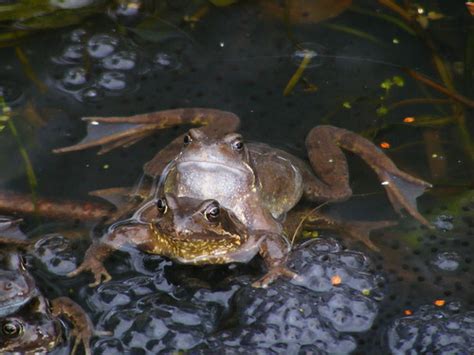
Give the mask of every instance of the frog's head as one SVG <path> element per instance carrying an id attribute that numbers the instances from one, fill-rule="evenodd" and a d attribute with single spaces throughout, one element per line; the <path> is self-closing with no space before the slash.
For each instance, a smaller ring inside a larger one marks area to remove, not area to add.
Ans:
<path id="1" fill-rule="evenodd" d="M 0 317 L 14 312 L 31 299 L 37 292 L 36 286 L 33 278 L 26 270 L 23 261 L 19 255 L 13 254 L 8 257 L 14 261 L 9 260 L 10 267 L 14 268 L 11 270 L 0 270 Z"/>
<path id="2" fill-rule="evenodd" d="M 200 129 L 193 128 L 184 136 L 183 147 L 180 154 L 175 161 L 179 170 L 183 170 L 190 171 L 197 170 L 201 171 L 205 170 L 207 174 L 211 174 L 218 170 L 221 175 L 224 171 L 229 174 L 241 176 L 241 178 L 246 180 L 250 179 L 254 180 L 254 171 L 252 168 L 249 152 L 245 143 L 241 135 L 237 133 L 230 133 L 223 136 L 216 136 L 208 135 Z"/>
<path id="3" fill-rule="evenodd" d="M 42 353 L 50 351 L 61 341 L 62 337 L 61 327 L 59 322 L 51 318 L 47 312 L 44 312 L 40 309 L 31 309 L 27 306 L 28 310 L 15 313 L 6 317 L 0 319 L 0 353 L 8 352 L 23 353 Z M 40 301 L 33 298 L 33 302 Z"/>
<path id="4" fill-rule="evenodd" d="M 154 237 L 153 241 L 154 253 L 164 255 L 183 263 L 200 264 L 226 263 L 230 261 L 229 256 L 241 248 L 249 238 L 247 229 L 235 216 L 232 212 L 224 208 L 216 200 L 208 200 L 204 201 L 186 197 L 177 197 L 172 194 L 167 194 L 162 198 L 156 201 L 156 207 L 158 215 L 152 224 Z"/>

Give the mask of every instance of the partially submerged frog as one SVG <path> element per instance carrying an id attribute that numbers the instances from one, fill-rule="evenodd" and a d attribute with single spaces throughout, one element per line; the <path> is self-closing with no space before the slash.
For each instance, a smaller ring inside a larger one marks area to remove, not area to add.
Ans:
<path id="1" fill-rule="evenodd" d="M 86 354 L 90 354 L 90 340 L 94 333 L 92 322 L 79 305 L 67 297 L 58 297 L 49 302 L 39 291 L 35 285 L 34 281 L 25 268 L 18 254 L 13 253 L 3 257 L 9 259 L 7 269 L 0 272 L 0 296 L 0 353 L 10 352 L 21 353 L 35 353 L 51 351 L 63 341 L 63 327 L 60 317 L 66 317 L 73 326 L 71 333 L 75 340 L 71 353 L 75 353 L 82 342 Z"/>
<path id="2" fill-rule="evenodd" d="M 185 197 L 177 197 L 172 194 L 166 194 L 163 198 L 146 202 L 131 218 L 111 226 L 109 232 L 87 250 L 83 263 L 68 276 L 75 276 L 84 271 L 91 271 L 95 278 L 94 287 L 103 281 L 109 281 L 111 277 L 103 265 L 105 258 L 115 250 L 130 247 L 136 247 L 142 251 L 165 256 L 180 263 L 197 265 L 224 264 L 235 262 L 248 262 L 257 254 L 261 254 L 267 269 L 267 274 L 253 284 L 257 287 L 265 287 L 280 276 L 291 278 L 298 277 L 295 273 L 286 268 L 285 264 L 291 247 L 289 242 L 282 233 L 270 233 L 264 230 L 250 229 L 237 218 L 234 213 L 223 207 L 215 200 L 201 200 Z M 302 217 L 310 217 L 311 223 L 323 228 L 338 229 L 357 236 L 358 233 L 365 235 L 368 231 L 393 225 L 392 221 L 372 222 L 362 222 L 357 225 L 349 225 L 332 220 L 325 216 L 320 216 L 302 211 L 297 214 L 292 214 L 293 218 L 287 220 L 288 228 L 293 231 L 299 227 Z"/>
<path id="3" fill-rule="evenodd" d="M 13 253 L 15 254 L 6 255 L 2 258 L 3 266 L 0 270 L 0 317 L 16 312 L 20 308 L 38 294 L 35 282 L 32 276 L 26 269 L 20 259 L 20 255 Z"/>
<path id="4" fill-rule="evenodd" d="M 129 246 L 136 247 L 142 251 L 168 257 L 180 263 L 197 265 L 214 264 L 225 264 L 235 262 L 248 262 L 257 254 L 261 255 L 265 262 L 268 272 L 261 280 L 257 281 L 256 286 L 265 286 L 281 275 L 292 278 L 296 275 L 284 266 L 290 246 L 287 240 L 278 234 L 273 234 L 262 231 L 251 230 L 238 220 L 232 212 L 224 208 L 215 200 L 200 200 L 184 197 L 178 198 L 170 193 L 163 198 L 146 202 L 134 215 L 130 220 L 121 222 L 111 226 L 109 232 L 87 250 L 83 263 L 68 276 L 74 276 L 86 270 L 90 270 L 95 275 L 95 282 L 91 286 L 99 284 L 103 279 L 107 281 L 112 278 L 105 269 L 102 262 L 113 250 Z"/>
<path id="5" fill-rule="evenodd" d="M 55 149 L 57 153 L 79 150 L 101 145 L 100 154 L 120 146 L 128 146 L 158 130 L 184 124 L 204 126 L 191 129 L 188 133 L 175 139 L 144 166 L 145 174 L 155 177 L 161 176 L 161 189 L 165 192 L 200 199 L 214 199 L 233 212 L 248 228 L 278 234 L 282 233 L 281 221 L 287 212 L 293 208 L 302 197 L 310 201 L 323 202 L 344 201 L 352 195 L 347 164 L 341 148 L 348 150 L 360 156 L 376 173 L 397 213 L 404 209 L 422 224 L 430 226 L 429 222 L 416 209 L 416 199 L 430 184 L 401 171 L 395 165 L 384 153 L 368 140 L 350 131 L 332 126 L 315 126 L 306 137 L 306 145 L 312 170 L 306 163 L 290 154 L 261 143 L 245 143 L 241 135 L 234 133 L 240 125 L 240 119 L 232 113 L 211 109 L 198 108 L 194 109 L 178 109 L 126 117 L 89 117 L 88 136 L 80 143 L 70 147 Z"/>

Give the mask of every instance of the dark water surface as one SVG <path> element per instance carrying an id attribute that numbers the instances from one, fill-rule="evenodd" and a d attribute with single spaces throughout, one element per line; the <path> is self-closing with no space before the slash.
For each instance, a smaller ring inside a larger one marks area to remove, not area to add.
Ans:
<path id="1" fill-rule="evenodd" d="M 281 280 L 267 290 L 254 290 L 249 282 L 261 274 L 259 262 L 237 267 L 184 267 L 153 255 L 117 253 L 106 262 L 114 280 L 95 289 L 88 288 L 89 274 L 68 280 L 64 275 L 79 263 L 93 233 L 92 226 L 27 218 L 20 228 L 31 238 L 51 235 L 29 260 L 40 288 L 47 297 L 68 295 L 84 307 L 99 329 L 114 330 L 114 336 L 94 338 L 93 353 L 131 352 L 135 354 L 179 351 L 200 352 L 322 353 L 474 353 L 474 282 L 472 261 L 474 257 L 474 209 L 472 145 L 468 136 L 473 133 L 473 110 L 457 101 L 434 102 L 422 100 L 449 98 L 407 75 L 403 68 L 411 68 L 446 86 L 433 62 L 432 42 L 452 76 L 456 92 L 473 99 L 474 48 L 473 21 L 463 2 L 425 1 L 418 7 L 444 15 L 417 34 L 411 34 L 393 22 L 367 14 L 387 16 L 403 23 L 401 17 L 376 2 L 363 1 L 334 18 L 316 24 L 304 16 L 289 24 L 260 3 L 243 1 L 228 7 L 209 6 L 208 12 L 193 26 L 180 19 L 200 8 L 183 1 L 170 4 L 159 25 L 140 28 L 154 4 L 147 4 L 145 13 L 129 20 L 98 13 L 77 25 L 36 33 L 16 46 L 0 48 L 0 87 L 37 178 L 36 195 L 86 200 L 88 191 L 117 186 L 131 186 L 141 178 L 143 164 L 187 127 L 163 131 L 128 148 L 98 156 L 95 149 L 61 155 L 52 154 L 51 149 L 75 143 L 85 136 L 84 116 L 128 115 L 179 107 L 209 107 L 233 112 L 242 118 L 241 132 L 247 140 L 266 142 L 305 158 L 304 137 L 313 126 L 325 123 L 364 133 L 378 145 L 388 143 L 387 153 L 401 169 L 434 184 L 434 188 L 418 200 L 420 211 L 437 227 L 431 231 L 407 217 L 400 220 L 399 226 L 373 234 L 372 241 L 382 250 L 378 254 L 341 235 L 321 231 L 321 241 L 294 254 L 290 265 L 312 281 L 304 287 Z M 327 207 L 328 212 L 350 219 L 376 220 L 397 218 L 374 173 L 357 158 L 349 154 L 352 187 L 356 196 L 347 202 Z M 30 188 L 19 146 L 8 127 L 0 131 L 0 189 L 29 192 Z M 318 52 L 289 96 L 282 95 L 301 61 L 300 48 Z M 347 286 L 336 288 L 328 282 L 334 273 L 347 275 Z M 395 77 L 403 78 L 403 86 L 393 85 L 388 92 L 380 84 Z M 58 236 L 78 235 L 80 240 L 68 243 Z M 68 353 L 67 346 L 59 346 L 56 353 Z M 323 10 L 308 6 L 309 13 Z M 418 103 L 402 101 L 420 98 Z M 414 117 L 416 122 L 404 121 L 408 117 Z"/>

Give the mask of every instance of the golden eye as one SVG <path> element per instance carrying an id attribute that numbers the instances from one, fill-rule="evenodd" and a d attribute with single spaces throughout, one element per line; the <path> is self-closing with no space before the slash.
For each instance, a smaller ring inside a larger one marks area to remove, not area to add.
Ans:
<path id="1" fill-rule="evenodd" d="M 167 204 L 166 199 L 162 198 L 158 200 L 156 204 L 158 210 L 161 214 L 165 214 L 167 212 L 168 208 Z"/>

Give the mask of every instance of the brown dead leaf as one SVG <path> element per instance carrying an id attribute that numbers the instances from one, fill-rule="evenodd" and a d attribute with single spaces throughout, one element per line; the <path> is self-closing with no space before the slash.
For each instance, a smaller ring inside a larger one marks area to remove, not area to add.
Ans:
<path id="1" fill-rule="evenodd" d="M 337 16 L 347 9 L 352 4 L 352 0 L 289 0 L 285 1 L 269 0 L 260 0 L 260 3 L 266 13 L 281 19 L 285 19 L 286 11 L 288 11 L 290 23 L 302 24 L 317 23 Z"/>

